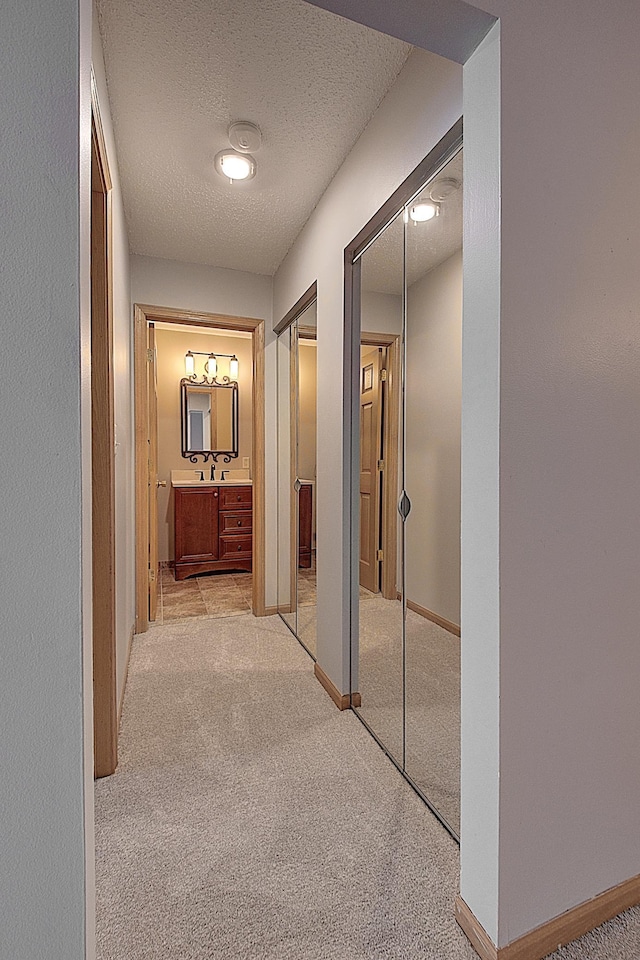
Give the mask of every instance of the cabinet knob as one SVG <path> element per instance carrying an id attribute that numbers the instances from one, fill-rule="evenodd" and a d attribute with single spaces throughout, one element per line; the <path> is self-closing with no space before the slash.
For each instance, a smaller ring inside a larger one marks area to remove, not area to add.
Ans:
<path id="1" fill-rule="evenodd" d="M 241 496 L 239 494 L 237 497 L 237 501 L 240 501 L 241 500 Z"/>
<path id="2" fill-rule="evenodd" d="M 242 547 L 242 546 L 243 545 L 239 544 L 237 549 L 238 549 L 239 553 L 241 551 Z"/>
<path id="3" fill-rule="evenodd" d="M 218 492 L 216 489 L 214 492 L 214 497 L 217 498 L 218 496 Z"/>
<path id="4" fill-rule="evenodd" d="M 241 525 L 241 520 L 238 520 L 237 522 L 237 526 L 240 527 Z"/>

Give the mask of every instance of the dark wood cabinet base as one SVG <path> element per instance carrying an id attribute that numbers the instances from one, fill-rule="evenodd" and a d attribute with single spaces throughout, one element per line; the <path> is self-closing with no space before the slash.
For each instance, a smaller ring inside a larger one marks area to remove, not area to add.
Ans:
<path id="1" fill-rule="evenodd" d="M 298 495 L 299 525 L 299 549 L 298 564 L 299 568 L 311 568 L 312 559 L 312 484 L 302 482 L 300 488 Z"/>
<path id="2" fill-rule="evenodd" d="M 214 561 L 208 560 L 197 562 L 176 562 L 174 571 L 175 581 L 183 580 L 190 576 L 217 571 L 231 572 L 234 570 L 252 572 L 252 559 L 234 559 L 232 563 L 228 560 Z"/>
<path id="3" fill-rule="evenodd" d="M 174 576 L 177 581 L 199 574 L 218 571 L 252 571 L 252 489 L 249 485 L 233 487 L 176 487 L 174 504 L 175 538 Z"/>

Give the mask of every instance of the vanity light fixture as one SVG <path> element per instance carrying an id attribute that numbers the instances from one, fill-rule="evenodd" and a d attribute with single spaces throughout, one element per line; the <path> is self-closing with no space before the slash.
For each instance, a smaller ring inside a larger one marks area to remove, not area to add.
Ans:
<path id="1" fill-rule="evenodd" d="M 209 377 L 215 378 L 217 373 L 217 358 L 212 352 L 205 363 L 205 369 Z"/>
<path id="2" fill-rule="evenodd" d="M 439 203 L 433 202 L 420 202 L 413 205 L 409 210 L 409 216 L 415 223 L 428 221 L 438 216 L 440 211 Z"/>
<path id="3" fill-rule="evenodd" d="M 218 372 L 218 359 L 222 357 L 229 359 L 229 375 L 221 378 L 221 383 L 229 383 L 238 380 L 239 368 L 239 362 L 236 355 L 220 354 L 209 353 L 200 351 L 188 351 L 185 355 L 185 370 L 187 379 L 194 381 L 196 380 L 195 364 L 195 356 L 202 356 L 207 358 L 204 365 L 203 383 L 216 380 Z"/>

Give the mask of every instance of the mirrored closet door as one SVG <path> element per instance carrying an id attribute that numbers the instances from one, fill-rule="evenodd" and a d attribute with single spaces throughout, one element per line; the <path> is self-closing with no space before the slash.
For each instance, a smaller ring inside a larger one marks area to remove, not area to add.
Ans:
<path id="1" fill-rule="evenodd" d="M 359 405 L 359 535 L 358 630 L 353 692 L 358 715 L 454 837 L 459 834 L 460 722 L 460 480 L 462 237 L 462 150 L 458 147 L 401 201 L 355 259 L 353 269 L 354 302 L 362 336 L 358 379 Z M 389 345 L 375 352 L 373 330 L 387 333 Z M 398 343 L 398 365 L 393 362 L 394 342 Z"/>
<path id="2" fill-rule="evenodd" d="M 316 651 L 316 560 L 315 537 L 316 425 L 316 304 L 314 299 L 279 334 L 277 345 L 278 383 L 278 611 L 287 625 L 314 659 Z"/>
<path id="3" fill-rule="evenodd" d="M 382 581 L 384 570 L 392 561 L 394 541 L 398 559 L 402 541 L 402 530 L 397 511 L 398 479 L 391 479 L 393 461 L 398 459 L 398 443 L 402 428 L 402 407 L 396 402 L 393 408 L 396 421 L 392 439 L 385 438 L 384 423 L 390 417 L 392 396 L 401 386 L 381 347 L 364 341 L 372 339 L 361 334 L 359 388 L 359 607 L 359 692 L 361 696 L 361 715 L 386 749 L 401 763 L 404 752 L 404 677 L 402 605 L 398 600 L 397 560 L 391 579 L 391 592 L 385 597 Z M 377 327 L 387 334 L 395 335 L 401 345 L 402 324 L 404 253 L 404 225 L 401 211 L 363 255 L 360 262 L 361 296 L 361 331 L 370 332 Z M 383 524 L 385 500 L 393 500 L 393 508 L 388 514 L 386 529 Z M 393 490 L 386 489 L 393 481 Z"/>

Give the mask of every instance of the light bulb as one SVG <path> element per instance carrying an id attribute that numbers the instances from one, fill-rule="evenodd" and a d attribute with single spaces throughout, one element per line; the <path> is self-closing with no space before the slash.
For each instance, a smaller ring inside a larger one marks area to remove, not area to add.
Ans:
<path id="1" fill-rule="evenodd" d="M 255 176 L 256 170 L 256 162 L 254 158 L 247 154 L 242 154 L 233 150 L 227 149 L 218 153 L 215 158 L 215 167 L 218 173 L 231 181 L 238 180 L 245 180 L 250 179 Z"/>
<path id="2" fill-rule="evenodd" d="M 212 352 L 209 357 L 205 364 L 208 375 L 212 378 L 215 378 L 217 371 L 217 360 L 216 356 Z"/>
<path id="3" fill-rule="evenodd" d="M 189 350 L 185 356 L 185 371 L 187 377 L 193 377 L 195 373 L 195 360 L 193 354 Z"/>
<path id="4" fill-rule="evenodd" d="M 422 202 L 416 204 L 410 208 L 409 214 L 411 219 L 415 222 L 425 222 L 430 220 L 439 215 L 439 208 L 437 204 L 430 202 Z"/>
<path id="5" fill-rule="evenodd" d="M 229 379 L 237 381 L 238 377 L 239 369 L 239 363 L 237 357 L 233 356 L 230 360 L 229 365 Z"/>

